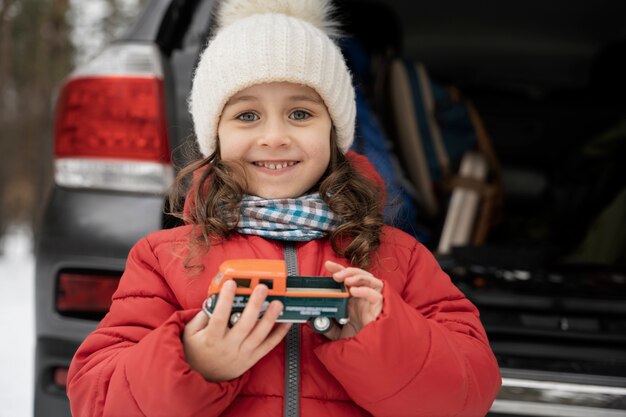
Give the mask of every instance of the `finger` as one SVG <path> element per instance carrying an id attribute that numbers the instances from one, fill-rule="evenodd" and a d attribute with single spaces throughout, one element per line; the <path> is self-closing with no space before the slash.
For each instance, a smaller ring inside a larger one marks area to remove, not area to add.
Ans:
<path id="1" fill-rule="evenodd" d="M 228 336 L 242 340 L 249 334 L 256 324 L 261 310 L 268 294 L 268 286 L 260 284 L 254 289 L 243 311 L 242 315 L 230 333 L 233 336 Z"/>
<path id="2" fill-rule="evenodd" d="M 254 352 L 253 357 L 258 360 L 266 355 L 277 345 L 281 342 L 287 334 L 292 324 L 293 323 L 279 323 L 274 326 L 272 330 L 268 336 L 258 347 Z"/>
<path id="3" fill-rule="evenodd" d="M 187 324 L 184 329 L 183 336 L 185 337 L 189 337 L 204 329 L 208 323 L 209 319 L 205 312 L 201 311 L 193 317 Z"/>
<path id="4" fill-rule="evenodd" d="M 363 286 L 371 288 L 381 292 L 383 287 L 383 282 L 377 278 L 371 275 L 359 274 L 361 275 L 350 276 L 344 280 L 345 285 L 351 287 L 359 287 Z"/>
<path id="5" fill-rule="evenodd" d="M 237 287 L 235 282 L 231 280 L 227 280 L 223 285 L 221 290 L 212 316 L 207 327 L 208 331 L 214 336 L 220 336 L 224 334 L 227 329 L 235 293 Z"/>
<path id="6" fill-rule="evenodd" d="M 349 267 L 334 273 L 333 272 L 333 277 L 336 281 L 341 282 L 350 277 L 360 275 L 373 276 L 368 272 L 359 268 Z"/>
<path id="7" fill-rule="evenodd" d="M 376 290 L 372 288 L 362 286 L 362 287 L 350 287 L 350 293 L 353 297 L 365 300 L 372 304 L 382 303 L 383 299 L 382 294 Z"/>
<path id="8" fill-rule="evenodd" d="M 283 309 L 283 305 L 280 301 L 274 300 L 270 304 L 262 318 L 257 322 L 255 327 L 246 339 L 244 348 L 253 350 L 260 346 L 268 336 L 272 330 Z"/>
<path id="9" fill-rule="evenodd" d="M 325 269 L 332 274 L 333 274 L 342 270 L 346 268 L 341 264 L 330 261 L 326 261 L 324 265 Z"/>

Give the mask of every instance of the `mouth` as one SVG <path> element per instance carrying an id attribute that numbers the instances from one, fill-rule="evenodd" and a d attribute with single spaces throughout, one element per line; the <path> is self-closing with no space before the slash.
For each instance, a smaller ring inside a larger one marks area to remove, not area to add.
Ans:
<path id="1" fill-rule="evenodd" d="M 279 170 L 294 166 L 300 162 L 298 161 L 254 161 L 253 164 L 255 166 L 272 170 Z"/>

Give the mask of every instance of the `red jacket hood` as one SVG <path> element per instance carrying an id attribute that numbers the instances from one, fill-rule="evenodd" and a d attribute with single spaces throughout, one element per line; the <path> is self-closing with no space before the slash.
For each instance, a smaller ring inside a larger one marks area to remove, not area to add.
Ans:
<path id="1" fill-rule="evenodd" d="M 346 157 L 360 173 L 375 184 L 382 191 L 381 196 L 383 207 L 384 207 L 386 199 L 385 183 L 369 160 L 364 156 L 350 150 L 346 153 Z M 205 168 L 203 168 L 195 171 L 193 175 L 193 184 L 187 193 L 184 205 L 183 214 L 185 219 L 191 218 L 191 212 L 195 202 L 195 192 L 197 188 L 197 184 Z"/>

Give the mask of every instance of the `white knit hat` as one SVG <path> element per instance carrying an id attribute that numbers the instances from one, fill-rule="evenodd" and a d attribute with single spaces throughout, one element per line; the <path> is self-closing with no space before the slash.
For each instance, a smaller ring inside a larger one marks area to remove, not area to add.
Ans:
<path id="1" fill-rule="evenodd" d="M 331 8 L 330 0 L 225 0 L 220 4 L 218 14 L 218 30 L 202 54 L 194 75 L 189 104 L 199 148 L 204 156 L 208 156 L 215 150 L 218 124 L 223 108 L 230 98 L 238 92 L 255 84 L 274 82 L 291 82 L 311 87 L 321 96 L 328 110 L 336 132 L 338 146 L 345 154 L 353 140 L 356 110 L 354 90 L 348 68 L 338 47 L 331 39 L 337 24 L 328 18 Z"/>

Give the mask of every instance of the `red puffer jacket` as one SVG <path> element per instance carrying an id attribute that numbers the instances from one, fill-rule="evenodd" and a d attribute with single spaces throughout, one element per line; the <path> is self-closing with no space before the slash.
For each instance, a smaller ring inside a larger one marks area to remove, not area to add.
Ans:
<path id="1" fill-rule="evenodd" d="M 383 309 L 377 320 L 366 326 L 354 338 L 332 341 L 301 325 L 301 347 L 300 416 L 305 417 L 334 416 L 485 416 L 500 387 L 499 371 L 475 308 L 451 282 L 427 249 L 407 234 L 386 226 L 371 272 L 385 282 Z M 214 245 L 203 258 L 204 272 L 189 276 L 183 265 L 190 225 L 155 233 L 138 242 L 129 255 L 125 271 L 109 312 L 97 329 L 83 342 L 72 362 L 68 379 L 68 390 L 73 416 L 279 416 L 283 414 L 284 378 L 284 341 L 241 377 L 222 383 L 210 383 L 190 369 L 184 358 L 181 336 L 185 325 L 198 311 L 207 294 L 209 283 L 222 261 L 231 258 L 283 259 L 283 248 L 280 242 L 253 236 L 235 235 L 227 241 Z M 322 266 L 327 259 L 347 266 L 347 261 L 334 253 L 328 240 L 322 239 L 297 244 L 298 269 L 301 275 L 329 275 Z"/>

